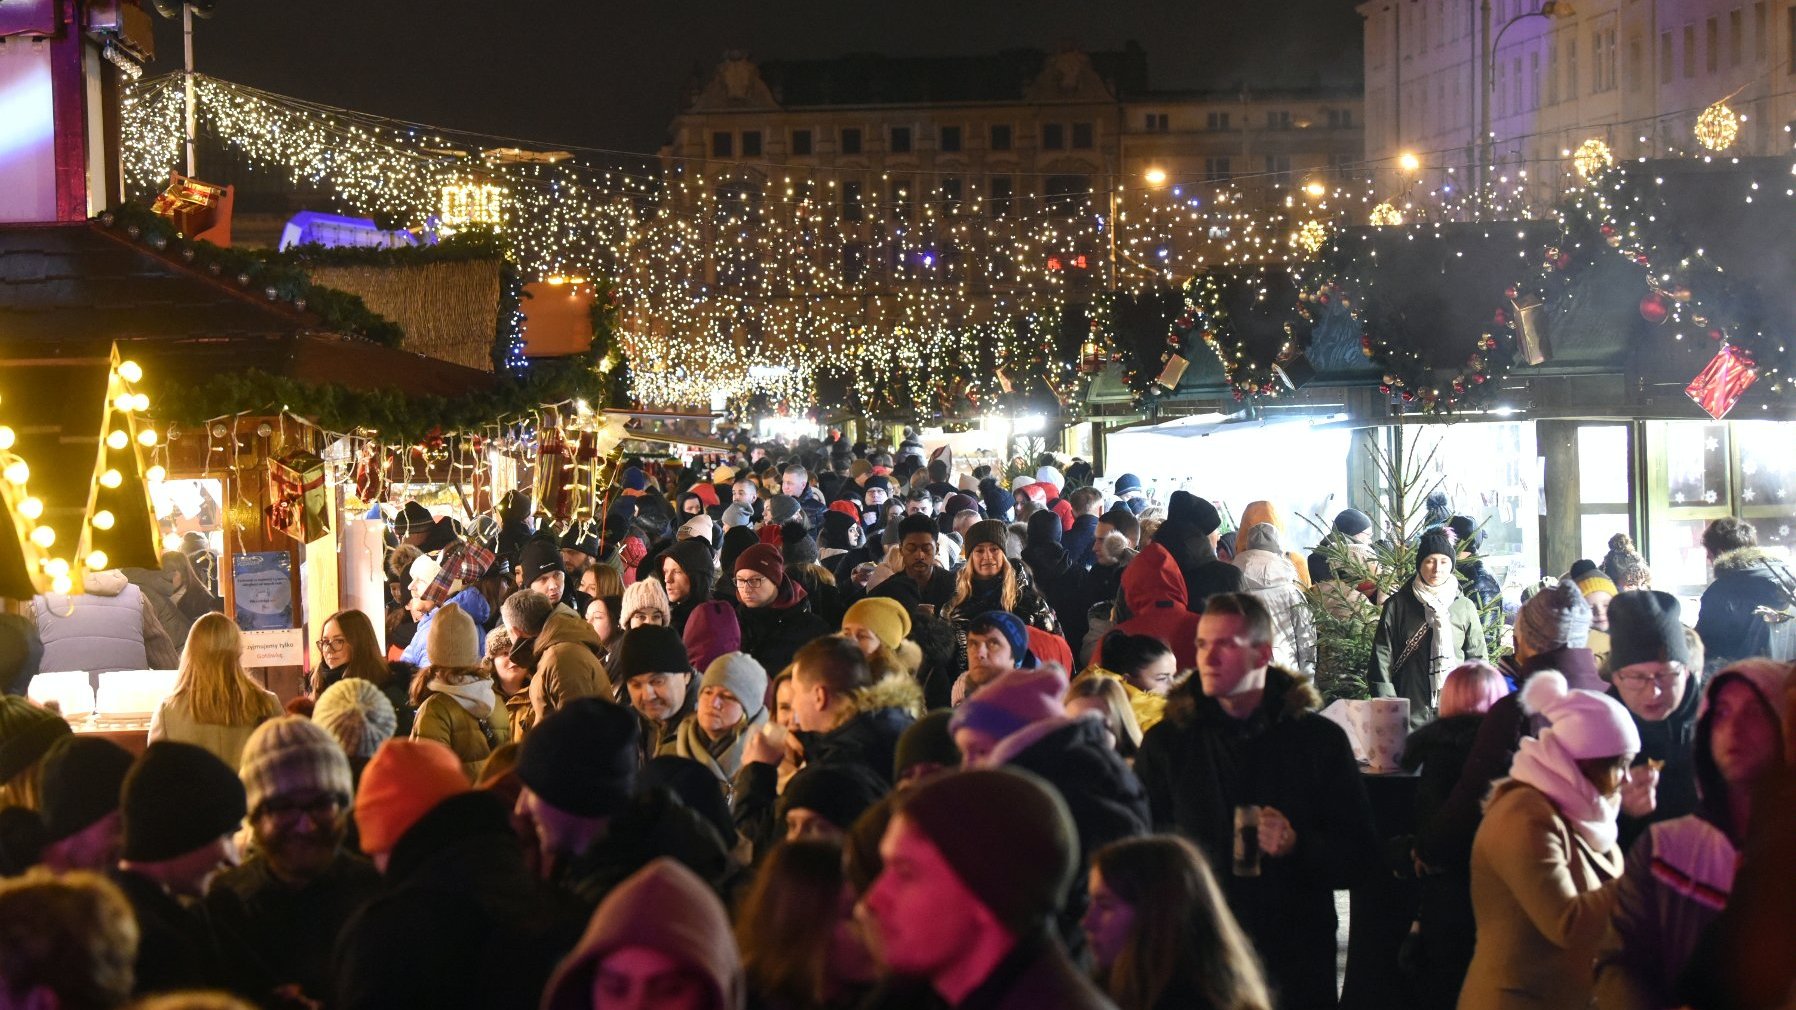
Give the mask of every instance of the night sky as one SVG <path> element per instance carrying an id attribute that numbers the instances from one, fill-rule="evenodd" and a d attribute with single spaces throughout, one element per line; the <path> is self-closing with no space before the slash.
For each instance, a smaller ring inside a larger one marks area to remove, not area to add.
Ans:
<path id="1" fill-rule="evenodd" d="M 829 57 L 866 51 L 895 56 L 977 54 L 1018 47 L 1116 49 L 1132 38 L 1145 47 L 1153 88 L 1225 87 L 1244 80 L 1260 86 L 1356 83 L 1361 73 L 1360 19 L 1351 0 L 1124 2 L 1109 0 L 921 0 L 891 3 L 850 0 L 658 0 L 624 3 L 589 0 L 522 0 L 514 3 L 405 0 L 218 0 L 214 18 L 197 24 L 197 68 L 204 73 L 279 93 L 408 120 L 551 143 L 651 152 L 661 145 L 684 83 L 734 48 L 760 60 Z M 156 74 L 180 67 L 182 49 L 177 21 L 159 24 Z"/>

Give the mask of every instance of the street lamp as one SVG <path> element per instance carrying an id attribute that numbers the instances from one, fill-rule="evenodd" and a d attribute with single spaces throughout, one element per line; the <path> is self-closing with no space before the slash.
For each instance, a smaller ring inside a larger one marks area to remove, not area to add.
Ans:
<path id="1" fill-rule="evenodd" d="M 1479 199 L 1483 199 L 1494 157 L 1491 123 L 1491 95 L 1495 87 L 1495 64 L 1497 48 L 1502 35 L 1515 24 L 1523 20 L 1536 17 L 1548 19 L 1569 18 L 1576 15 L 1571 0 L 1544 0 L 1539 10 L 1525 12 L 1512 17 L 1499 28 L 1493 38 L 1491 28 L 1492 15 L 1491 0 L 1480 0 L 1481 25 L 1484 48 L 1482 66 L 1484 78 L 1480 93 L 1479 134 L 1480 138 Z"/>
<path id="2" fill-rule="evenodd" d="M 1110 187 L 1108 198 L 1109 209 L 1108 230 L 1109 289 L 1113 291 L 1118 290 L 1118 258 L 1117 236 L 1119 223 L 1119 194 L 1121 189 L 1120 183 Z M 1168 174 L 1161 166 L 1151 166 L 1143 172 L 1143 181 L 1150 188 L 1159 188 L 1168 182 Z"/>

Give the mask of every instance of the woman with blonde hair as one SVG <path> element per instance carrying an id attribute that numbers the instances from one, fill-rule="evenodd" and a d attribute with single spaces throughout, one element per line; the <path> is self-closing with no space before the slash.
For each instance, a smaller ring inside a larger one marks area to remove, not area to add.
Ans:
<path id="1" fill-rule="evenodd" d="M 864 597 L 848 607 L 841 621 L 840 634 L 855 643 L 867 660 L 876 681 L 890 674 L 916 675 L 923 659 L 921 649 L 907 638 L 911 631 L 911 619 L 903 604 L 893 598 L 883 597 Z"/>
<path id="2" fill-rule="evenodd" d="M 175 687 L 153 714 L 148 734 L 148 741 L 168 740 L 193 744 L 208 750 L 234 769 L 239 766 L 243 746 L 258 725 L 283 713 L 276 695 L 251 679 L 241 664 L 242 640 L 237 624 L 221 613 L 207 613 L 194 623 L 185 643 Z"/>
<path id="3" fill-rule="evenodd" d="M 1102 718 L 1113 747 L 1122 758 L 1132 762 L 1139 748 L 1143 732 L 1122 681 L 1101 671 L 1089 671 L 1072 682 L 1063 703 L 1067 716 L 1076 718 L 1087 713 L 1096 713 Z"/>
<path id="4" fill-rule="evenodd" d="M 982 520 L 969 528 L 965 536 L 964 555 L 966 560 L 956 575 L 956 589 L 944 615 L 955 627 L 957 638 L 957 672 L 966 669 L 965 642 L 969 623 L 981 614 L 1001 610 L 1012 614 L 1025 624 L 1055 635 L 1060 634 L 1059 623 L 1053 611 L 1035 589 L 1022 583 L 1007 554 L 1008 528 L 998 520 Z"/>

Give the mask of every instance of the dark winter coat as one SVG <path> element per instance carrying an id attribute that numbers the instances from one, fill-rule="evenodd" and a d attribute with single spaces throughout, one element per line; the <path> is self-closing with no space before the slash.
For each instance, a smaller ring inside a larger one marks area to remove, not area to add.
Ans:
<path id="1" fill-rule="evenodd" d="M 1061 544 L 1076 570 L 1083 571 L 1095 563 L 1094 548 L 1099 517 L 1088 515 L 1075 516 L 1072 527 L 1064 532 Z"/>
<path id="2" fill-rule="evenodd" d="M 1028 566 L 1034 586 L 1054 613 L 1057 622 L 1062 629 L 1068 625 L 1068 615 L 1076 612 L 1079 598 L 1078 583 L 1082 571 L 1073 565 L 1066 551 L 1059 544 L 1032 544 L 1022 551 L 1022 561 Z"/>
<path id="3" fill-rule="evenodd" d="M 1043 720 L 1005 738 L 991 756 L 994 763 L 1020 768 L 1040 776 L 1059 791 L 1071 812 L 1079 843 L 1079 866 L 1086 867 L 1098 850 L 1113 842 L 1149 833 L 1152 819 L 1144 786 L 1106 738 L 1104 723 L 1097 717 Z M 1069 950 L 1077 954 L 1086 946 L 1080 923 L 1089 904 L 1088 877 L 1077 873 L 1059 920 L 1060 933 Z"/>
<path id="4" fill-rule="evenodd" d="M 1202 613 L 1204 600 L 1216 594 L 1239 592 L 1242 586 L 1241 570 L 1217 558 L 1208 536 L 1182 520 L 1168 519 L 1154 532 L 1153 543 L 1164 546 L 1177 565 L 1186 584 L 1188 609 L 1193 613 Z"/>
<path id="5" fill-rule="evenodd" d="M 674 858 L 715 888 L 730 875 L 732 867 L 727 848 L 735 839 L 725 840 L 703 816 L 683 804 L 667 789 L 653 789 L 634 796 L 629 807 L 611 819 L 605 837 L 585 853 L 561 865 L 552 882 L 579 904 L 582 923 L 613 889 L 656 858 Z"/>
<path id="6" fill-rule="evenodd" d="M 402 1006 L 488 1010 L 534 1010 L 553 966 L 573 944 L 583 920 L 537 881 L 524 862 L 504 804 L 495 794 L 482 791 L 459 794 L 440 802 L 401 837 L 389 857 L 383 892 L 351 919 L 340 934 L 335 951 L 335 996 L 328 1004 L 335 1010 L 382 1010 Z"/>
<path id="7" fill-rule="evenodd" d="M 336 938 L 353 915 L 379 892 L 382 878 L 370 862 L 347 851 L 341 851 L 321 876 L 296 888 L 275 876 L 265 857 L 257 857 L 218 876 L 211 885 L 206 898 L 208 912 L 235 979 L 234 988 L 263 1000 L 278 987 L 296 983 L 309 998 L 323 1001 L 331 994 L 331 953 Z"/>
<path id="8" fill-rule="evenodd" d="M 1471 904 L 1469 867 L 1431 869 L 1419 878 L 1417 993 L 1423 1007 L 1452 1008 L 1455 1004 L 1474 950 L 1476 935 L 1475 920 Z M 1406 740 L 1402 761 L 1405 770 L 1420 771 L 1414 806 L 1417 831 L 1424 831 L 1439 816 L 1461 775 L 1485 716 L 1479 712 L 1440 719 L 1413 731 Z M 1406 864 L 1416 838 L 1399 839 L 1398 865 Z"/>
<path id="9" fill-rule="evenodd" d="M 134 872 L 121 870 L 112 877 L 131 907 L 138 926 L 139 936 L 133 993 L 139 996 L 184 989 L 209 989 L 227 986 L 230 976 L 203 906 L 184 905 L 151 879 Z"/>
<path id="10" fill-rule="evenodd" d="M 1768 655 L 1770 648 L 1769 625 L 1754 612 L 1759 605 L 1781 610 L 1791 607 L 1792 601 L 1779 584 L 1779 577 L 1787 581 L 1792 577 L 1786 566 L 1759 547 L 1746 547 L 1723 554 L 1714 561 L 1715 579 L 1702 595 L 1696 630 L 1705 648 L 1705 672 L 1716 671 L 1737 659 Z"/>
<path id="11" fill-rule="evenodd" d="M 1642 742 L 1634 764 L 1645 764 L 1649 759 L 1662 762 L 1654 812 L 1641 819 L 1623 813 L 1619 819 L 1619 847 L 1625 852 L 1631 851 L 1633 844 L 1652 824 L 1692 814 L 1699 808 L 1694 745 L 1697 717 L 1704 685 L 1701 678 L 1691 673 L 1680 705 L 1664 719 L 1648 723 L 1629 711 Z M 1610 687 L 1608 694 L 1619 702 L 1621 698 L 1617 689 Z"/>
<path id="12" fill-rule="evenodd" d="M 737 617 L 742 630 L 741 650 L 756 659 L 771 676 L 787 667 L 798 650 L 816 638 L 830 633 L 834 630 L 812 611 L 807 595 L 788 578 L 787 583 L 791 590 L 783 586 L 773 603 L 760 608 L 750 608 L 736 603 Z"/>
<path id="13" fill-rule="evenodd" d="M 830 630 L 838 628 L 848 605 L 841 588 L 824 580 L 816 569 L 798 568 L 788 568 L 789 577 L 804 588 L 812 613 Z"/>
<path id="14" fill-rule="evenodd" d="M 990 975 L 952 1010 L 1116 1010 L 1115 1005 L 1077 968 L 1057 940 L 1045 933 L 1025 938 L 994 969 Z M 862 1004 L 862 1010 L 947 1010 L 948 1004 L 924 981 L 894 977 L 885 982 Z"/>
<path id="15" fill-rule="evenodd" d="M 1500 626 L 1503 622 L 1501 586 L 1481 558 L 1472 557 L 1458 562 L 1456 569 L 1462 592 L 1472 603 L 1487 628 Z"/>
<path id="16" fill-rule="evenodd" d="M 684 599 L 672 604 L 672 626 L 683 633 L 687 619 L 696 607 L 710 598 L 710 592 L 717 575 L 708 543 L 701 538 L 677 542 L 670 546 L 660 557 L 672 558 L 686 574 L 691 587 Z M 657 562 L 653 570 L 656 576 L 662 575 L 663 563 Z"/>
<path id="17" fill-rule="evenodd" d="M 1432 629 L 1424 634 L 1415 648 L 1405 650 L 1412 635 L 1428 621 L 1427 608 L 1416 592 L 1413 578 L 1387 598 L 1373 639 L 1373 648 L 1366 679 L 1375 696 L 1408 698 L 1410 728 L 1417 728 L 1434 717 L 1435 690 L 1432 679 L 1433 655 Z M 1449 634 L 1447 669 L 1451 669 L 1464 660 L 1486 657 L 1486 641 L 1475 604 L 1463 594 L 1455 598 L 1448 609 Z"/>
<path id="18" fill-rule="evenodd" d="M 1134 767 L 1147 792 L 1156 830 L 1177 830 L 1206 851 L 1233 912 L 1260 954 L 1270 980 L 1282 994 L 1281 1007 L 1310 1007 L 1335 1005 L 1337 920 L 1333 891 L 1349 887 L 1381 866 L 1379 845 L 1365 789 L 1345 731 L 1316 712 L 1321 700 L 1308 678 L 1274 667 L 1267 669 L 1262 703 L 1247 719 L 1236 720 L 1189 682 L 1170 699 L 1166 718 L 1146 734 Z M 1232 876 L 1234 808 L 1249 804 L 1275 807 L 1292 823 L 1296 848 L 1284 858 L 1263 858 L 1260 877 Z"/>

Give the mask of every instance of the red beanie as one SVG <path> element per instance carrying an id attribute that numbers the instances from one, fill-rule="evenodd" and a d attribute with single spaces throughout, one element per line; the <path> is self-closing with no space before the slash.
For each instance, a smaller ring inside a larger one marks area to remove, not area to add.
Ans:
<path id="1" fill-rule="evenodd" d="M 857 505 L 850 501 L 843 499 L 830 503 L 828 510 L 842 513 L 857 523 L 861 520 L 861 510 Z"/>
<path id="2" fill-rule="evenodd" d="M 443 800 L 472 788 L 457 754 L 444 745 L 430 740 L 390 739 L 382 744 L 364 770 L 356 796 L 355 813 L 362 851 L 368 854 L 389 853 L 407 831 Z"/>
<path id="3" fill-rule="evenodd" d="M 699 498 L 706 508 L 716 508 L 719 504 L 718 494 L 714 485 L 701 482 L 693 485 L 690 490 L 692 494 Z"/>
<path id="4" fill-rule="evenodd" d="M 777 585 L 783 581 L 785 576 L 785 566 L 779 548 L 764 543 L 755 545 L 745 550 L 738 557 L 735 563 L 735 572 L 749 571 L 765 578 Z M 774 527 L 777 535 L 778 528 Z"/>

